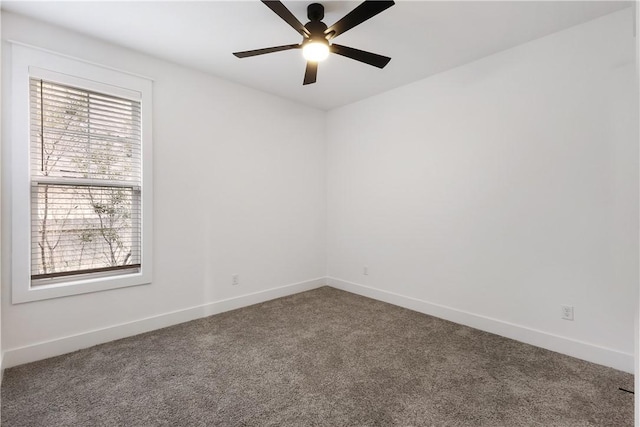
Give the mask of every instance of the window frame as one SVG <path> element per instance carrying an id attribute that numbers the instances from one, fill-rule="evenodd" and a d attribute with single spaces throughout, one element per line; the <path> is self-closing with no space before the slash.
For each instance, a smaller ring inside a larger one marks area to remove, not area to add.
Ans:
<path id="1" fill-rule="evenodd" d="M 11 203 L 12 303 L 15 304 L 152 283 L 152 208 L 153 204 L 152 169 L 152 127 L 151 123 L 152 101 L 152 83 L 150 79 L 26 45 L 11 43 L 11 104 L 9 121 L 11 140 Z M 29 86 L 29 78 L 36 78 L 120 97 L 139 101 L 141 110 L 141 233 L 141 267 L 139 272 L 117 275 L 106 275 L 98 273 L 82 278 L 71 278 L 67 281 L 56 281 L 51 284 L 31 286 L 31 231 L 32 227 L 31 208 L 31 161 Z"/>

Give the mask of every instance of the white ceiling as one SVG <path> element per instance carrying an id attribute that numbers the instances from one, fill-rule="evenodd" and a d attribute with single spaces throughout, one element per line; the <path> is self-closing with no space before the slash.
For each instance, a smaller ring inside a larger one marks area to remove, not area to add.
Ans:
<path id="1" fill-rule="evenodd" d="M 233 57 L 232 52 L 294 43 L 301 41 L 301 36 L 259 1 L 177 1 L 171 2 L 149 1 L 134 2 L 100 1 L 73 2 L 63 1 L 32 2 L 2 1 L 2 9 L 32 17 L 213 74 L 222 78 L 326 110 L 357 101 L 472 61 L 488 55 L 584 22 L 629 6 L 630 2 L 604 1 L 520 1 L 472 2 L 450 1 L 396 1 L 396 5 L 336 38 L 337 43 L 393 57 L 391 61 L 383 70 L 335 55 L 319 65 L 317 84 L 302 86 L 305 64 L 300 51 L 294 50 L 243 59 Z M 358 5 L 358 1 L 325 1 L 325 24 L 332 24 Z M 302 23 L 306 23 L 306 2 L 284 0 L 285 4 Z"/>

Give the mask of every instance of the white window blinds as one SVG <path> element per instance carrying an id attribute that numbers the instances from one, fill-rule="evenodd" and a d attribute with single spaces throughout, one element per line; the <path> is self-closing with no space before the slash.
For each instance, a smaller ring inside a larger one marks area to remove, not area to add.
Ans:
<path id="1" fill-rule="evenodd" d="M 32 78 L 30 84 L 31 186 L 31 272 L 32 286 L 50 283 L 57 278 L 85 277 L 92 274 L 104 275 L 137 272 L 141 265 L 141 130 L 140 102 Z"/>

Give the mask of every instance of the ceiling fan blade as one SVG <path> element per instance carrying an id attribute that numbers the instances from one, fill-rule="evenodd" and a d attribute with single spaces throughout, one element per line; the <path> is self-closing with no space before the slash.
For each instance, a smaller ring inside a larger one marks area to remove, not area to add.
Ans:
<path id="1" fill-rule="evenodd" d="M 262 0 L 262 2 L 299 33 L 304 37 L 309 37 L 310 33 L 298 19 L 279 1 L 268 1 Z"/>
<path id="2" fill-rule="evenodd" d="M 316 82 L 317 72 L 318 63 L 317 62 L 307 61 L 307 62 L 303 84 L 304 85 L 306 85 L 311 84 Z"/>
<path id="3" fill-rule="evenodd" d="M 390 7 L 394 5 L 395 1 L 365 1 L 334 24 L 328 28 L 324 32 L 329 38 L 333 38 L 343 33 L 369 19 Z"/>
<path id="4" fill-rule="evenodd" d="M 300 44 L 292 44 L 290 45 L 286 45 L 267 48 L 239 52 L 235 52 L 232 54 L 239 58 L 243 58 L 281 51 L 300 48 Z"/>
<path id="5" fill-rule="evenodd" d="M 357 49 L 336 44 L 332 44 L 330 47 L 330 52 L 349 58 L 380 68 L 384 68 L 392 58 Z"/>

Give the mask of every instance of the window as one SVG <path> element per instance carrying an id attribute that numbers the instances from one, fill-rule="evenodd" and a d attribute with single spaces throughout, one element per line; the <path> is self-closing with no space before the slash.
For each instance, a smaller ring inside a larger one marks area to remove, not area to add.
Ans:
<path id="1" fill-rule="evenodd" d="M 18 166 L 12 173 L 12 203 L 13 303 L 23 302 L 147 283 L 151 282 L 151 234 L 150 99 L 150 80 L 20 45 L 12 45 L 12 110 L 17 120 L 12 120 L 13 149 L 12 164 Z"/>
<path id="2" fill-rule="evenodd" d="M 34 78 L 30 78 L 31 196 L 31 286 L 43 286 L 61 279 L 71 279 L 94 273 L 126 274 L 140 269 L 140 121 L 140 102 L 89 91 Z"/>

